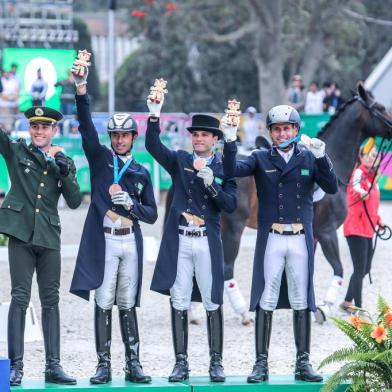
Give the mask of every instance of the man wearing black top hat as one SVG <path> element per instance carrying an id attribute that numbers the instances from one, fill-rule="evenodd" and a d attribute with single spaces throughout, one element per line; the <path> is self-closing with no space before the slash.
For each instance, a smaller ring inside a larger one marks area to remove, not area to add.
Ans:
<path id="1" fill-rule="evenodd" d="M 9 260 L 12 292 L 8 320 L 8 353 L 11 363 L 10 385 L 20 385 L 23 375 L 24 336 L 26 310 L 30 300 L 33 275 L 36 271 L 42 310 L 42 324 L 46 355 L 45 381 L 62 384 L 75 384 L 76 380 L 65 373 L 60 364 L 60 343 L 59 294 L 61 259 L 60 254 L 60 223 L 57 207 L 59 196 L 63 195 L 69 207 L 75 209 L 80 205 L 82 198 L 76 178 L 76 170 L 73 161 L 63 153 L 59 147 L 52 145 L 52 139 L 57 131 L 57 123 L 62 117 L 61 113 L 53 109 L 45 107 L 32 107 L 24 113 L 29 121 L 29 130 L 31 142 L 28 146 L 24 139 L 10 140 L 4 131 L 0 129 L 0 152 L 6 161 L 11 184 L 11 188 L 0 209 L 0 232 L 9 237 Z"/>
<path id="2" fill-rule="evenodd" d="M 146 150 L 171 174 L 174 190 L 173 200 L 168 214 L 152 282 L 151 289 L 171 297 L 171 315 L 173 340 L 176 362 L 173 370 L 169 378 L 169 382 L 178 382 L 189 378 L 189 370 L 187 356 L 187 345 L 188 327 L 187 312 L 192 301 L 203 302 L 207 315 L 208 338 L 210 350 L 210 366 L 209 371 L 211 382 L 224 382 L 225 378 L 222 363 L 223 331 L 223 319 L 222 310 L 224 283 L 224 274 L 223 253 L 220 228 L 220 211 L 232 212 L 236 207 L 236 184 L 234 179 L 226 178 L 224 174 L 222 157 L 214 153 L 214 146 L 223 136 L 223 132 L 219 129 L 220 121 L 211 116 L 200 114 L 192 116 L 192 125 L 188 129 L 192 136 L 193 153 L 182 150 L 174 151 L 167 148 L 159 138 L 160 129 L 159 120 L 163 99 L 158 103 L 149 96 L 147 103 L 150 112 L 146 134 Z M 224 152 L 225 160 L 234 158 L 232 143 L 225 143 Z"/>

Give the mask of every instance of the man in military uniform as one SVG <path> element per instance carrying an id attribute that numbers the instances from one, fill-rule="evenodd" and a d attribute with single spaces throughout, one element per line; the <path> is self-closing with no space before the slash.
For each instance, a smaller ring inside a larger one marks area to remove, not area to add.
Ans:
<path id="1" fill-rule="evenodd" d="M 223 319 L 222 310 L 224 283 L 224 275 L 223 252 L 220 229 L 220 211 L 232 212 L 236 207 L 236 182 L 224 175 L 222 158 L 213 152 L 213 147 L 224 135 L 219 128 L 219 120 L 211 116 L 201 114 L 192 116 L 192 125 L 187 129 L 192 135 L 193 153 L 180 150 L 174 151 L 167 148 L 159 138 L 160 129 L 159 120 L 163 99 L 158 104 L 149 98 L 147 104 L 150 110 L 146 135 L 146 150 L 171 174 L 174 190 L 173 200 L 168 214 L 152 282 L 151 289 L 171 296 L 171 309 L 172 331 L 176 363 L 169 378 L 169 382 L 178 382 L 189 378 L 189 369 L 187 356 L 188 330 L 187 312 L 192 300 L 202 301 L 207 313 L 207 324 L 210 353 L 210 366 L 209 371 L 211 382 L 224 382 L 225 378 L 222 363 L 223 335 Z M 234 136 L 230 143 L 225 143 L 224 152 L 224 159 L 235 159 Z"/>
<path id="2" fill-rule="evenodd" d="M 76 380 L 65 373 L 60 364 L 60 344 L 59 293 L 61 260 L 60 253 L 60 223 L 57 207 L 59 196 L 63 195 L 69 207 L 75 209 L 80 205 L 82 198 L 76 178 L 76 171 L 73 161 L 62 152 L 60 148 L 52 145 L 51 141 L 57 130 L 57 123 L 62 117 L 61 113 L 53 109 L 45 107 L 32 107 L 24 113 L 29 121 L 29 131 L 32 141 L 28 146 L 25 140 L 10 140 L 4 131 L 0 129 L 0 152 L 6 161 L 11 182 L 11 187 L 0 209 L 0 231 L 9 237 L 9 260 L 12 290 L 8 321 L 8 353 L 11 363 L 10 385 L 20 385 L 23 375 L 24 331 L 25 327 L 25 313 L 30 301 L 32 278 L 36 270 L 42 311 L 42 324 L 46 355 L 45 381 L 62 384 L 75 384 Z"/>
<path id="3" fill-rule="evenodd" d="M 325 153 L 325 142 L 302 135 L 300 144 L 298 135 L 301 120 L 297 110 L 287 105 L 279 105 L 271 109 L 267 115 L 266 122 L 273 144 L 273 148 L 257 150 L 243 160 L 237 160 L 236 167 L 227 170 L 229 175 L 232 171 L 239 177 L 254 175 L 256 183 L 259 204 L 258 217 L 258 229 L 253 274 L 250 311 L 256 310 L 255 334 L 256 338 L 256 362 L 252 373 L 248 378 L 249 384 L 268 380 L 268 354 L 273 312 L 277 307 L 292 308 L 294 312 L 294 332 L 297 351 L 295 373 L 295 378 L 305 381 L 321 382 L 323 378 L 313 370 L 309 360 L 311 323 L 310 312 L 316 310 L 313 285 L 314 260 L 312 223 L 313 219 L 313 191 L 315 182 L 327 193 L 337 193 L 337 180 L 330 160 Z"/>
<path id="4" fill-rule="evenodd" d="M 87 300 L 91 290 L 95 290 L 95 338 L 98 363 L 95 375 L 89 379 L 92 384 L 104 384 L 111 381 L 111 348 L 112 312 L 113 304 L 118 304 L 120 328 L 125 350 L 125 380 L 144 384 L 151 382 L 151 377 L 144 374 L 139 358 L 139 349 L 140 343 L 136 307 L 140 306 L 143 265 L 143 238 L 139 222 L 154 223 L 157 218 L 157 210 L 150 176 L 148 170 L 134 160 L 132 153 L 133 144 L 138 135 L 137 125 L 134 119 L 127 113 L 115 113 L 109 120 L 107 130 L 111 140 L 111 149 L 101 144 L 92 120 L 87 92 L 87 69 L 83 76 L 73 74 L 77 90 L 76 101 L 78 117 L 80 123 L 79 130 L 83 140 L 83 147 L 90 166 L 92 190 L 92 198 L 84 228 L 71 287 L 71 292 Z"/>

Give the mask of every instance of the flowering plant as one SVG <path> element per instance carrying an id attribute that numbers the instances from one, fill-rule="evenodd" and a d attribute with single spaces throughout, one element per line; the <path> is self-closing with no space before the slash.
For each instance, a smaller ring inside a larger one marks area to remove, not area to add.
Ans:
<path id="1" fill-rule="evenodd" d="M 343 366 L 329 378 L 321 391 L 326 392 L 334 391 L 340 383 L 347 381 L 351 381 L 350 391 L 358 391 L 365 392 L 382 391 L 388 388 L 392 388 L 392 311 L 386 302 L 383 297 L 379 296 L 377 303 L 377 316 L 373 318 L 369 312 L 364 309 L 352 307 L 353 311 L 349 321 L 333 317 L 331 318 L 337 327 L 353 341 L 353 346 L 340 349 L 330 355 L 321 362 L 320 368 L 332 363 L 343 362 Z"/>

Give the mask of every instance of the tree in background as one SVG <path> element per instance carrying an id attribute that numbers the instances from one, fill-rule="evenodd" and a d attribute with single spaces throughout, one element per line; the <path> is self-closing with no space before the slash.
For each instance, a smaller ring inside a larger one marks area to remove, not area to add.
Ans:
<path id="1" fill-rule="evenodd" d="M 220 111 L 227 105 L 227 99 L 234 96 L 244 104 L 253 105 L 258 99 L 254 84 L 257 80 L 255 66 L 240 54 L 235 46 L 231 44 L 224 44 L 193 40 L 186 25 L 177 14 L 177 11 L 170 2 L 154 2 L 150 5 L 135 1 L 140 7 L 131 7 L 132 31 L 141 36 L 141 45 L 139 50 L 131 55 L 118 72 L 116 82 L 117 106 L 119 110 L 131 110 L 146 111 L 145 100 L 151 85 L 155 77 L 162 77 L 168 80 L 169 93 L 166 98 L 165 110 L 190 112 L 199 111 L 215 112 Z M 230 59 L 230 68 L 226 59 Z"/>
<path id="2" fill-rule="evenodd" d="M 186 0 L 174 2 L 150 0 L 130 0 L 126 8 L 130 15 L 130 31 L 141 38 L 141 46 L 121 68 L 117 78 L 117 89 L 118 103 L 124 108 L 145 110 L 144 101 L 154 77 L 165 77 L 169 82 L 169 93 L 165 107 L 171 111 L 221 111 L 229 97 L 235 97 L 243 103 L 243 108 L 251 104 L 260 107 L 264 113 L 272 106 L 284 102 L 285 89 L 292 75 L 301 72 L 306 87 L 312 79 L 337 81 L 347 92 L 354 87 L 358 79 L 366 77 L 390 46 L 387 39 L 379 40 L 387 34 L 387 28 L 374 26 L 350 17 L 344 9 L 350 9 L 362 14 L 383 15 L 385 19 L 392 15 L 392 11 L 381 1 L 363 1 L 349 0 L 343 3 L 336 0 L 244 0 L 240 2 L 233 0 Z"/>

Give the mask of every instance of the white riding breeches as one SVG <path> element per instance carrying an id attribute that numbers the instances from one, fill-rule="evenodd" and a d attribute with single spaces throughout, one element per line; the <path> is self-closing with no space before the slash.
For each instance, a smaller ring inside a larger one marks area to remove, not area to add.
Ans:
<path id="1" fill-rule="evenodd" d="M 212 283 L 211 258 L 207 237 L 192 237 L 179 234 L 179 245 L 176 280 L 170 290 L 171 299 L 173 307 L 178 310 L 189 310 L 191 303 L 191 298 L 193 287 L 193 276 L 195 276 L 201 295 L 204 308 L 208 311 L 216 310 L 220 305 L 214 304 L 211 299 Z"/>
<path id="2" fill-rule="evenodd" d="M 95 300 L 99 307 L 106 310 L 111 309 L 115 301 L 119 309 L 128 309 L 135 306 L 138 287 L 138 257 L 134 233 L 123 235 L 114 235 L 105 233 L 105 263 L 104 276 L 102 284 L 95 292 Z"/>
<path id="3" fill-rule="evenodd" d="M 308 253 L 304 234 L 290 235 L 284 235 L 273 233 L 269 233 L 264 258 L 264 279 L 265 283 L 264 290 L 259 303 L 260 307 L 265 310 L 271 311 L 275 310 L 278 302 L 283 271 L 285 270 L 287 279 L 288 295 L 291 307 L 295 310 L 302 310 L 308 308 L 307 300 L 309 279 L 308 260 Z"/>

